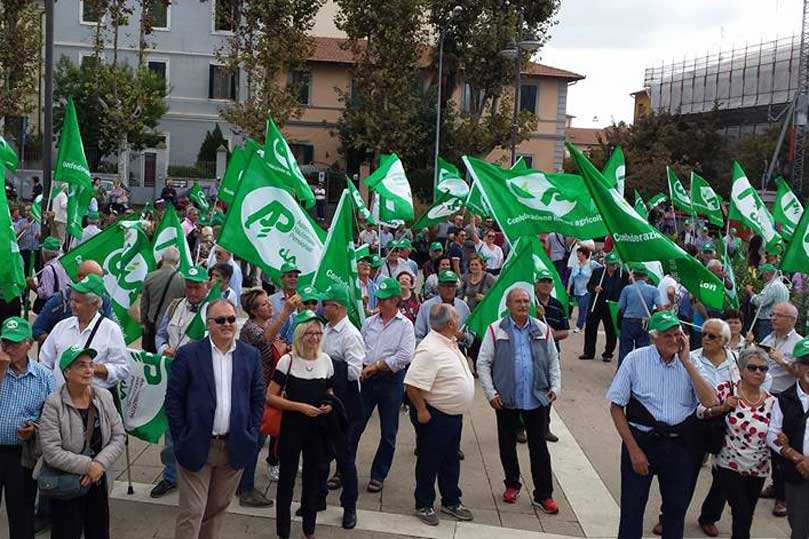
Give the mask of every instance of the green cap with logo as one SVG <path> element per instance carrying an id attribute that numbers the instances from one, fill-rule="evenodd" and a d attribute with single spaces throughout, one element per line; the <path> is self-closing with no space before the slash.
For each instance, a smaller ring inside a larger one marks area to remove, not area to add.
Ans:
<path id="1" fill-rule="evenodd" d="M 460 279 L 456 273 L 450 270 L 444 270 L 439 273 L 438 280 L 438 284 L 455 284 L 457 285 Z"/>
<path id="2" fill-rule="evenodd" d="M 399 282 L 395 279 L 389 277 L 382 280 L 379 284 L 375 293 L 376 297 L 379 299 L 386 299 L 398 296 L 401 296 L 401 290 Z"/>
<path id="3" fill-rule="evenodd" d="M 401 249 L 405 249 L 412 250 L 413 246 L 410 240 L 406 238 L 404 238 L 399 241 L 399 248 Z"/>
<path id="4" fill-rule="evenodd" d="M 372 268 L 378 268 L 382 266 L 383 262 L 381 258 L 380 258 L 378 254 L 375 254 L 370 257 L 370 264 Z"/>
<path id="5" fill-rule="evenodd" d="M 61 355 L 59 359 L 59 366 L 61 371 L 65 370 L 69 367 L 81 356 L 86 355 L 92 359 L 96 357 L 97 351 L 91 348 L 84 348 L 80 346 L 73 346 L 66 349 Z"/>
<path id="6" fill-rule="evenodd" d="M 95 274 L 89 274 L 72 286 L 72 291 L 82 294 L 92 293 L 100 297 L 106 294 L 106 292 L 102 278 Z"/>
<path id="7" fill-rule="evenodd" d="M 350 303 L 350 299 L 348 289 L 344 286 L 337 283 L 333 283 L 321 295 L 322 300 L 327 301 L 333 301 L 347 308 Z"/>
<path id="8" fill-rule="evenodd" d="M 288 262 L 286 262 L 281 266 L 280 271 L 281 274 L 285 274 L 295 272 L 299 274 L 301 273 L 301 271 L 295 264 Z"/>
<path id="9" fill-rule="evenodd" d="M 0 331 L 0 339 L 6 340 L 17 343 L 32 338 L 32 331 L 30 323 L 26 320 L 20 317 L 9 317 L 3 324 L 1 333 Z"/>
<path id="10" fill-rule="evenodd" d="M 793 356 L 796 362 L 799 362 L 803 364 L 809 364 L 809 337 L 806 337 L 797 342 L 794 348 L 793 352 Z"/>
<path id="11" fill-rule="evenodd" d="M 183 278 L 188 281 L 195 282 L 204 282 L 209 280 L 208 272 L 204 267 L 200 265 L 196 265 L 188 268 L 181 272 Z"/>
<path id="12" fill-rule="evenodd" d="M 61 244 L 60 240 L 53 236 L 49 236 L 42 242 L 41 246 L 43 250 L 52 251 L 57 251 L 61 249 Z"/>
<path id="13" fill-rule="evenodd" d="M 545 268 L 540 268 L 536 273 L 535 278 L 535 282 L 546 280 L 552 281 L 553 279 L 551 272 Z"/>
<path id="14" fill-rule="evenodd" d="M 660 332 L 668 330 L 674 327 L 680 327 L 680 320 L 670 311 L 658 311 L 653 314 L 649 322 L 649 331 L 656 331 Z"/>
<path id="15" fill-rule="evenodd" d="M 619 256 L 617 254 L 614 250 L 607 254 L 605 258 L 605 262 L 608 264 L 619 264 L 620 262 Z"/>
<path id="16" fill-rule="evenodd" d="M 778 270 L 777 269 L 774 265 L 769 263 L 764 263 L 766 264 L 762 264 L 759 268 L 760 273 L 762 274 L 770 272 L 774 272 Z"/>
<path id="17" fill-rule="evenodd" d="M 302 287 L 298 288 L 297 292 L 300 297 L 302 302 L 306 303 L 307 302 L 318 301 L 322 299 L 321 295 L 312 285 L 307 285 Z"/>
<path id="18" fill-rule="evenodd" d="M 703 245 L 702 250 L 703 253 L 711 252 L 715 252 L 715 248 L 713 243 L 712 242 L 708 242 Z"/>
<path id="19" fill-rule="evenodd" d="M 313 320 L 322 321 L 315 312 L 309 309 L 306 309 L 296 314 L 294 318 L 294 322 L 296 326 L 302 324 L 309 322 Z"/>
<path id="20" fill-rule="evenodd" d="M 92 212 L 88 212 L 87 217 L 88 220 L 97 221 L 100 219 L 100 214 L 96 211 L 90 211 Z"/>
<path id="21" fill-rule="evenodd" d="M 439 251 L 443 252 L 443 247 L 441 243 L 439 242 L 432 242 L 430 245 L 430 251 Z"/>

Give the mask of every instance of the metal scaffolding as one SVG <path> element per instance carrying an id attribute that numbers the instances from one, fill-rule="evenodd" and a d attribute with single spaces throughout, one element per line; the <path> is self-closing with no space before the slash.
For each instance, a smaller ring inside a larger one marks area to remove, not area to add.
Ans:
<path id="1" fill-rule="evenodd" d="M 794 156 L 791 179 L 793 184 L 799 192 L 803 192 L 803 184 L 805 153 L 805 147 L 807 136 L 807 116 L 809 112 L 809 1 L 804 0 L 804 6 L 800 47 L 798 86 L 797 96 L 794 111 L 793 125 L 795 129 L 794 144 L 793 148 Z"/>

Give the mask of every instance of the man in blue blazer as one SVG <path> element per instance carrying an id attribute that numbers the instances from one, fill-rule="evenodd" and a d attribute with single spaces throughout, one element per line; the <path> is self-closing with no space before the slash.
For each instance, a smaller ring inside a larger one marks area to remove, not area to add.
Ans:
<path id="1" fill-rule="evenodd" d="M 208 305 L 205 315 L 210 337 L 179 347 L 172 363 L 166 394 L 165 406 L 178 466 L 179 505 L 175 530 L 175 539 L 212 539 L 219 536 L 225 511 L 235 493 L 244 467 L 255 458 L 260 424 L 266 397 L 258 350 L 236 339 L 236 318 L 233 306 L 226 300 L 216 300 Z"/>

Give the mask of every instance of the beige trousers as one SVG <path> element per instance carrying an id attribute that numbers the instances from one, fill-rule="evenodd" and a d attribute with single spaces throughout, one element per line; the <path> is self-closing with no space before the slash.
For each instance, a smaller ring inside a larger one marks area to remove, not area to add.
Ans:
<path id="1" fill-rule="evenodd" d="M 178 480 L 179 504 L 175 530 L 175 539 L 214 539 L 219 537 L 225 513 L 237 489 L 243 470 L 235 470 L 229 466 L 229 453 L 226 440 L 211 439 L 207 462 L 198 472 L 192 472 L 178 464 Z"/>

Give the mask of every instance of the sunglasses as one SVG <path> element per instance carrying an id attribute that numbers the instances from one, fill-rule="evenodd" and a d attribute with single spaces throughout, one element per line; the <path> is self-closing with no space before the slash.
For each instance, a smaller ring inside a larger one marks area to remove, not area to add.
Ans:
<path id="1" fill-rule="evenodd" d="M 703 339 L 708 340 L 715 340 L 720 338 L 721 336 L 718 334 L 707 333 L 703 332 L 702 337 Z"/>
<path id="2" fill-rule="evenodd" d="M 236 322 L 236 316 L 219 316 L 221 317 L 209 318 L 207 319 L 212 321 L 219 325 L 232 324 Z"/>
<path id="3" fill-rule="evenodd" d="M 762 366 L 749 364 L 747 366 L 746 364 L 746 369 L 752 373 L 758 371 L 764 374 L 766 374 L 769 370 L 769 366 L 765 365 L 760 365 Z"/>

